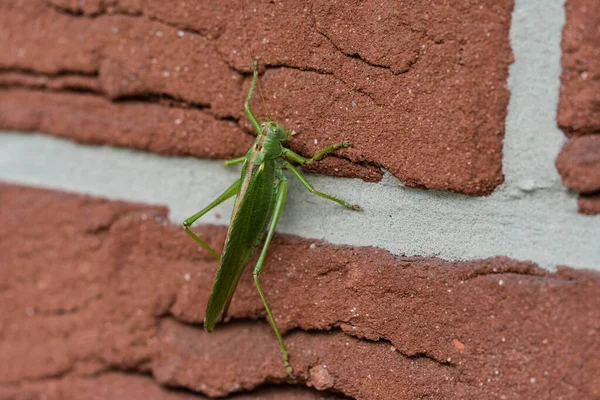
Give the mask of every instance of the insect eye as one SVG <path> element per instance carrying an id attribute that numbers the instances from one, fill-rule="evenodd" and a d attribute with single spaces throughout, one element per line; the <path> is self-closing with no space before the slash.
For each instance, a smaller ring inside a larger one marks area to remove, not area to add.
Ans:
<path id="1" fill-rule="evenodd" d="M 265 127 L 265 123 L 261 123 L 260 127 L 261 125 L 261 128 L 264 128 Z"/>

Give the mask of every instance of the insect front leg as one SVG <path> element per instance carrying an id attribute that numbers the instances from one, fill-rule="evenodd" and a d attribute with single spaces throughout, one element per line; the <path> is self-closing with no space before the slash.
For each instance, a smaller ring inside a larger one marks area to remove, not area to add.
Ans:
<path id="1" fill-rule="evenodd" d="M 237 194 L 239 190 L 240 186 L 240 179 L 238 179 L 216 199 L 207 206 L 195 214 L 184 221 L 183 224 L 185 231 L 205 249 L 218 260 L 220 260 L 219 254 L 212 249 L 206 242 L 201 239 L 193 232 L 189 228 L 192 224 L 209 211 L 226 200 Z"/>
<path id="2" fill-rule="evenodd" d="M 250 101 L 251 101 L 254 89 L 258 81 L 258 65 L 256 60 L 253 60 L 253 77 L 250 85 L 249 92 L 244 104 L 246 114 L 257 134 L 260 135 L 261 133 L 261 129 L 260 124 L 257 119 L 250 107 Z"/>
<path id="3" fill-rule="evenodd" d="M 343 206 L 350 209 L 357 211 L 362 211 L 362 208 L 358 205 L 353 205 L 345 201 L 334 196 L 330 195 L 317 191 L 314 187 L 298 169 L 288 162 L 285 162 L 284 168 L 288 169 L 305 187 L 309 191 L 314 194 L 326 199 L 334 201 Z"/>
<path id="4" fill-rule="evenodd" d="M 239 164 L 245 161 L 246 160 L 246 156 L 241 156 L 243 157 L 240 157 L 224 161 L 226 166 L 231 166 Z"/>
<path id="5" fill-rule="evenodd" d="M 286 148 L 284 149 L 283 154 L 286 157 L 303 165 L 306 164 L 310 164 L 316 161 L 327 154 L 336 150 L 340 148 L 347 148 L 351 146 L 351 143 L 347 141 L 346 141 L 328 146 L 317 153 L 311 158 L 306 158 Z"/>
<path id="6" fill-rule="evenodd" d="M 276 335 L 280 345 L 283 360 L 286 371 L 290 377 L 293 377 L 293 370 L 288 360 L 289 360 L 288 352 L 283 338 L 275 321 L 273 314 L 262 289 L 259 281 L 259 277 L 267 251 L 283 209 L 287 192 L 288 185 L 286 180 L 283 180 L 279 185 L 276 196 L 276 204 L 269 226 L 265 242 L 260 255 L 253 272 L 254 281 L 265 308 L 270 322 Z"/>

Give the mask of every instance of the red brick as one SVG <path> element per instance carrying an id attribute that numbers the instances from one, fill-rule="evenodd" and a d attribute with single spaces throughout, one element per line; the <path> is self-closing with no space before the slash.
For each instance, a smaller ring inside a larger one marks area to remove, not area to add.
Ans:
<path id="1" fill-rule="evenodd" d="M 178 390 L 172 390 L 159 386 L 151 377 L 140 374 L 113 371 L 95 376 L 83 377 L 67 376 L 47 379 L 36 382 L 27 382 L 11 388 L 0 388 L 0 398 L 4 399 L 25 400 L 43 399 L 50 400 L 198 400 L 205 397 L 195 393 Z M 236 400 L 275 400 L 279 399 L 302 400 L 313 400 L 334 399 L 338 397 L 324 395 L 308 389 L 290 386 L 288 387 L 263 389 L 251 394 L 235 396 Z"/>
<path id="2" fill-rule="evenodd" d="M 556 166 L 565 185 L 574 190 L 585 193 L 590 193 L 600 191 L 600 135 L 588 135 L 590 136 L 576 137 L 571 139 L 563 147 L 556 160 Z"/>
<path id="3" fill-rule="evenodd" d="M 41 131 L 85 143 L 118 145 L 160 153 L 178 155 L 201 155 L 205 157 L 231 158 L 243 155 L 254 139 L 248 135 L 240 135 L 238 126 L 234 122 L 215 119 L 204 110 L 174 104 L 168 107 L 142 101 L 131 101 L 115 103 L 95 94 L 78 94 L 66 92 L 55 93 L 22 89 L 0 90 L 0 125 L 7 129 L 20 130 Z M 209 131 L 218 131 L 220 136 L 206 135 Z"/>
<path id="4" fill-rule="evenodd" d="M 557 118 L 560 128 L 571 138 L 561 151 L 556 162 L 560 174 L 565 185 L 574 190 L 586 193 L 590 193 L 600 190 L 600 97 L 600 29 L 600 3 L 592 0 L 567 0 L 565 6 L 567 20 L 564 27 L 561 47 L 563 52 L 561 61 L 563 69 L 561 77 L 560 99 Z M 597 196 L 581 196 L 578 202 L 579 213 L 592 215 L 600 212 Z M 579 136 L 590 135 L 580 138 Z"/>
<path id="5" fill-rule="evenodd" d="M 584 195 L 579 197 L 578 202 L 578 211 L 583 214 L 593 215 L 600 214 L 600 194 L 594 194 L 592 195 Z"/>
<path id="6" fill-rule="evenodd" d="M 595 351 L 600 345 L 600 274 L 561 267 L 555 275 L 530 264 L 500 257 L 470 262 L 449 262 L 436 259 L 394 257 L 380 249 L 329 245 L 323 242 L 278 235 L 270 249 L 261 278 L 276 317 L 286 336 L 299 385 L 312 386 L 362 399 L 463 398 L 497 397 L 518 398 L 594 398 L 600 396 L 599 361 Z M 30 385 L 54 379 L 96 379 L 99 386 L 108 371 L 126 370 L 133 374 L 151 374 L 156 382 L 216 395 L 290 382 L 283 370 L 277 343 L 264 317 L 264 310 L 254 287 L 250 271 L 242 277 L 228 321 L 209 335 L 199 327 L 217 263 L 178 227 L 165 223 L 166 209 L 1 184 L 0 206 L 0 390 L 31 389 Z M 222 245 L 225 228 L 204 226 L 199 233 L 218 249 Z"/>
<path id="7" fill-rule="evenodd" d="M 598 27 L 600 23 L 600 2 L 592 0 L 567 0 L 565 5 L 566 15 L 566 22 L 563 30 L 562 43 L 561 47 L 563 52 L 561 61 L 563 70 L 561 76 L 560 102 L 558 112 L 558 124 L 569 135 L 582 135 L 600 133 L 600 69 L 600 31 Z"/>
<path id="8" fill-rule="evenodd" d="M 0 67 L 7 76 L 0 76 L 0 84 L 44 91 L 63 90 L 86 101 L 87 91 L 111 100 L 124 99 L 144 100 L 148 108 L 140 113 L 148 116 L 163 98 L 203 110 L 213 118 L 237 122 L 243 117 L 242 104 L 248 86 L 249 54 L 259 58 L 262 66 L 267 66 L 262 87 L 271 116 L 297 132 L 290 147 L 308 156 L 327 144 L 348 139 L 355 145 L 338 156 L 356 164 L 330 162 L 319 171 L 374 180 L 382 178 L 378 168 L 385 167 L 410 186 L 455 191 L 476 195 L 489 194 L 503 179 L 501 168 L 504 127 L 508 94 L 505 84 L 511 57 L 508 36 L 513 1 L 504 0 L 482 7 L 475 1 L 435 5 L 421 0 L 399 9 L 393 1 L 357 4 L 352 12 L 330 2 L 248 2 L 244 19 L 238 1 L 203 3 L 198 7 L 189 2 L 139 1 L 81 2 L 66 0 L 14 0 L 0 4 Z M 207 149 L 187 148 L 181 152 L 203 157 L 224 152 L 217 145 L 221 133 L 214 122 L 201 131 Z M 80 140 L 85 128 L 101 133 L 102 126 L 61 125 L 60 135 Z M 148 149 L 137 141 L 125 144 L 113 138 L 126 133 L 118 127 L 104 139 L 92 139 L 89 143 L 110 143 Z M 24 118 L 5 128 L 25 130 L 36 124 Z M 48 97 L 31 112 L 44 113 L 46 107 L 53 108 L 54 97 Z M 159 120 L 160 135 L 166 135 L 172 120 Z M 24 110 L 34 107 L 22 97 L 12 105 Z M 255 110 L 263 116 L 261 102 L 254 101 Z M 49 126 L 49 133 L 58 134 L 59 129 Z M 153 133 L 148 133 L 145 142 L 153 141 Z M 165 152 L 178 145 L 165 144 Z M 354 25 L 353 31 L 339 28 Z M 92 115 L 85 121 L 98 121 Z"/>

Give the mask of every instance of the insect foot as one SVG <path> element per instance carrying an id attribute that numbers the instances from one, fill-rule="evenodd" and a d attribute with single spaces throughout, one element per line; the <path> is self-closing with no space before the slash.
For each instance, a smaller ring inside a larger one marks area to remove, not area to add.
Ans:
<path id="1" fill-rule="evenodd" d="M 355 204 L 351 206 L 351 209 L 357 211 L 364 211 L 364 209 L 360 206 Z"/>
<path id="2" fill-rule="evenodd" d="M 293 369 L 290 364 L 286 361 L 284 362 L 285 366 L 285 369 L 289 377 L 294 379 L 295 378 L 294 374 Z"/>
<path id="3" fill-rule="evenodd" d="M 352 143 L 348 141 L 343 141 L 342 143 L 342 147 L 345 148 L 351 147 L 352 145 Z"/>

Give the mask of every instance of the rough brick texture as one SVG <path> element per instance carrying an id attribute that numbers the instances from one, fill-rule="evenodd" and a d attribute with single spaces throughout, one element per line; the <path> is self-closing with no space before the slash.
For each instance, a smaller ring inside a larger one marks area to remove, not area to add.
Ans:
<path id="1" fill-rule="evenodd" d="M 560 97 L 558 113 L 558 123 L 561 128 L 570 138 L 557 159 L 557 167 L 565 185 L 574 190 L 588 194 L 600 191 L 600 17 L 600 2 L 591 0 L 567 0 L 565 5 L 567 20 L 563 30 L 562 47 L 563 52 Z M 579 199 L 579 211 L 586 214 L 596 214 L 600 212 L 600 207 L 594 197 L 585 196 Z"/>
<path id="2" fill-rule="evenodd" d="M 0 386 L 0 398 L 4 400 L 115 400 L 197 400 L 207 398 L 198 393 L 189 392 L 184 389 L 167 389 L 157 384 L 151 377 L 123 371 L 110 371 L 105 373 L 83 377 L 69 375 L 62 377 L 54 377 L 32 382 L 21 382 L 10 385 Z M 321 393 L 306 388 L 282 386 L 264 389 L 259 389 L 252 393 L 235 396 L 235 400 L 330 400 L 341 399 L 345 397 Z"/>
<path id="3" fill-rule="evenodd" d="M 587 135 L 589 136 L 575 137 L 569 140 L 563 147 L 556 160 L 556 166 L 565 185 L 574 190 L 585 193 L 591 193 L 600 191 L 600 135 Z"/>
<path id="4" fill-rule="evenodd" d="M 271 116 L 296 132 L 290 147 L 307 156 L 328 144 L 346 139 L 352 141 L 355 147 L 339 152 L 337 157 L 324 161 L 317 171 L 342 176 L 359 176 L 370 181 L 381 179 L 383 166 L 410 186 L 456 191 L 476 195 L 488 194 L 502 181 L 501 154 L 508 93 L 505 84 L 511 56 L 508 37 L 513 0 L 504 0 L 482 5 L 481 1 L 464 1 L 432 5 L 430 1 L 412 0 L 399 9 L 395 1 L 349 2 L 310 1 L 280 2 L 244 0 L 246 19 L 243 15 L 239 0 L 202 2 L 144 0 L 80 1 L 70 0 L 11 0 L 0 3 L 0 104 L 0 127 L 18 130 L 39 130 L 88 143 L 107 143 L 171 154 L 189 154 L 201 157 L 230 157 L 242 155 L 250 138 L 239 127 L 250 133 L 241 108 L 249 83 L 250 55 L 259 58 L 262 70 L 262 89 Z M 252 104 L 259 115 L 265 114 L 258 96 Z M 116 110 L 114 121 L 106 117 Z"/>
<path id="5" fill-rule="evenodd" d="M 217 263 L 178 227 L 167 224 L 163 208 L 124 203 L 4 184 L 0 189 L 0 394 L 19 399 L 40 398 L 103 398 L 96 392 L 114 393 L 110 398 L 188 399 L 200 394 L 215 396 L 251 390 L 249 398 L 316 397 L 318 393 L 302 387 L 363 399 L 466 398 L 541 398 L 588 399 L 600 397 L 600 274 L 561 267 L 555 275 L 530 264 L 501 257 L 473 262 L 449 262 L 427 258 L 398 258 L 375 248 L 343 247 L 287 236 L 276 236 L 262 275 L 264 288 L 286 337 L 297 379 L 293 381 L 286 377 L 275 338 L 264 319 L 264 310 L 248 273 L 244 275 L 232 304 L 230 318 L 209 335 L 200 325 Z M 223 244 L 225 228 L 203 226 L 198 232 L 217 248 Z"/>
<path id="6" fill-rule="evenodd" d="M 600 133 L 600 31 L 598 27 L 600 23 L 600 3 L 593 0 L 567 0 L 565 6 L 567 20 L 563 29 L 562 46 L 562 64 L 563 70 L 561 75 L 560 104 L 558 111 L 558 124 L 568 135 L 573 136 Z"/>

